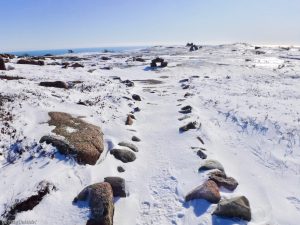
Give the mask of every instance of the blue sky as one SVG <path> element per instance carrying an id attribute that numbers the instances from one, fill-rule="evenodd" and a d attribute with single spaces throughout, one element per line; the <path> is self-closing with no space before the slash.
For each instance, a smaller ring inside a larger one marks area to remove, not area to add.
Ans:
<path id="1" fill-rule="evenodd" d="M 85 47 L 93 47 L 112 46 L 178 43 L 184 44 L 190 40 L 200 44 L 210 44 L 240 42 L 247 42 L 257 44 L 275 44 L 300 45 L 300 0 L 153 0 L 149 1 L 145 0 L 1 0 L 0 13 L 1 17 L 0 24 L 0 51 L 21 50 L 50 49 Z"/>

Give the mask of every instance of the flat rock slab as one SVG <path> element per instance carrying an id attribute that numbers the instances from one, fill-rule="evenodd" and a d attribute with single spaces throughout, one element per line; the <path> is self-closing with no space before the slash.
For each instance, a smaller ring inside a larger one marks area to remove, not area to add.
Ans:
<path id="1" fill-rule="evenodd" d="M 123 149 L 112 149 L 110 152 L 115 158 L 123 162 L 124 163 L 133 162 L 136 158 L 136 156 L 132 151 Z"/>
<path id="2" fill-rule="evenodd" d="M 114 206 L 113 199 L 113 192 L 112 188 L 110 184 L 106 182 L 101 182 L 103 183 L 98 183 L 88 186 L 82 190 L 74 200 L 73 203 L 77 203 L 79 201 L 88 201 L 88 204 L 91 210 L 91 219 L 86 224 L 113 225 Z"/>
<path id="3" fill-rule="evenodd" d="M 216 183 L 210 180 L 208 180 L 203 184 L 197 187 L 189 193 L 187 195 L 185 198 L 186 201 L 189 201 L 197 199 L 202 199 L 206 200 L 211 203 L 217 203 L 220 201 L 221 197 L 219 191 L 219 189 Z"/>
<path id="4" fill-rule="evenodd" d="M 234 218 L 238 218 L 243 219 L 249 221 L 251 220 L 251 212 L 250 205 L 248 199 L 244 196 L 238 196 L 240 197 L 236 197 L 229 199 L 225 199 L 219 202 L 219 203 L 216 209 L 213 213 L 213 215 L 215 215 L 223 217 Z"/>
<path id="5" fill-rule="evenodd" d="M 215 160 L 206 160 L 199 169 L 199 172 L 209 170 L 217 169 L 224 172 L 224 168 L 221 163 Z"/>
<path id="6" fill-rule="evenodd" d="M 119 146 L 126 147 L 130 149 L 135 152 L 138 152 L 138 150 L 139 152 L 138 147 L 131 143 L 125 142 L 122 142 L 118 143 Z"/>
<path id="7" fill-rule="evenodd" d="M 100 128 L 94 125 L 88 123 L 78 118 L 73 117 L 69 114 L 60 112 L 49 112 L 50 119 L 49 124 L 55 126 L 55 130 L 51 131 L 60 136 L 65 138 L 66 143 L 71 147 L 72 151 L 68 148 L 58 148 L 58 151 L 63 154 L 66 155 L 72 154 L 76 160 L 80 164 L 86 164 L 95 165 L 100 156 L 104 149 L 103 133 Z"/>
<path id="8" fill-rule="evenodd" d="M 105 179 L 104 177 L 104 182 L 106 182 L 110 184 L 112 188 L 113 192 L 113 196 L 116 197 L 126 197 L 126 189 L 125 180 L 123 178 L 119 177 L 106 177 Z"/>

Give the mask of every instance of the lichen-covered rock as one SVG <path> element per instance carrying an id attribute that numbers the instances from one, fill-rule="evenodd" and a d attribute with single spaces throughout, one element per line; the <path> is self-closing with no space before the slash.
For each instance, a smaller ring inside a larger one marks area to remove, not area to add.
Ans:
<path id="1" fill-rule="evenodd" d="M 203 184 L 199 186 L 193 190 L 189 193 L 187 195 L 185 198 L 186 201 L 190 201 L 196 199 L 203 199 L 208 201 L 209 202 L 213 203 L 217 203 L 220 201 L 221 197 L 219 191 L 219 189 L 217 185 L 214 181 L 208 180 Z"/>
<path id="2" fill-rule="evenodd" d="M 113 225 L 114 208 L 113 199 L 113 192 L 112 188 L 110 184 L 106 182 L 101 182 L 103 183 L 98 183 L 88 186 L 82 190 L 74 200 L 73 203 L 77 203 L 79 201 L 88 201 L 89 206 L 91 210 L 91 217 L 87 224 L 108 225 Z"/>
<path id="3" fill-rule="evenodd" d="M 251 220 L 251 212 L 250 205 L 248 199 L 244 196 L 238 196 L 240 197 L 236 197 L 229 199 L 225 199 L 219 202 L 216 209 L 213 213 L 213 215 L 222 216 L 220 217 L 238 218 L 243 219 L 249 221 Z"/>
<path id="4" fill-rule="evenodd" d="M 61 154 L 67 155 L 72 154 L 75 158 L 79 164 L 88 164 L 92 165 L 96 164 L 96 163 L 104 149 L 103 133 L 100 128 L 94 125 L 88 123 L 78 118 L 73 117 L 69 114 L 60 112 L 49 112 L 50 119 L 49 124 L 55 126 L 53 132 L 58 135 L 64 137 L 67 144 L 71 147 L 72 151 L 70 153 L 69 148 L 58 148 Z"/>

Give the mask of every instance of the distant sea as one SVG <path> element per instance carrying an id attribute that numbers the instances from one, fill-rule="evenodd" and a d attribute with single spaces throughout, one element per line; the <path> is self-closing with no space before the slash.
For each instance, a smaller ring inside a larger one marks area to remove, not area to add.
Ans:
<path id="1" fill-rule="evenodd" d="M 113 52 L 117 53 L 120 52 L 131 51 L 141 49 L 148 47 L 149 46 L 131 46 L 129 47 L 111 47 L 91 48 L 84 48 L 66 49 L 46 50 L 23 51 L 5 52 L 6 53 L 15 54 L 13 55 L 20 56 L 28 55 L 31 56 L 43 56 L 47 54 L 55 55 L 59 55 L 68 54 L 70 49 L 71 51 L 72 49 L 73 53 L 96 53 Z"/>

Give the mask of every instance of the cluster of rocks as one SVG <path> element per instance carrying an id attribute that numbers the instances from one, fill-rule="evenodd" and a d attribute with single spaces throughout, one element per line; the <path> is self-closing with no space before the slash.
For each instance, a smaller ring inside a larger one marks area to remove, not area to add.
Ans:
<path id="1" fill-rule="evenodd" d="M 205 176 L 206 176 L 205 180 L 202 184 L 198 186 L 188 193 L 185 197 L 186 202 L 194 200 L 201 199 L 205 200 L 213 204 L 217 204 L 216 208 L 212 214 L 218 216 L 232 218 L 238 218 L 249 221 L 251 220 L 251 212 L 250 205 L 248 199 L 244 196 L 240 196 L 232 198 L 226 199 L 227 198 L 222 199 L 220 192 L 220 188 L 224 188 L 229 191 L 233 191 L 238 187 L 238 182 L 234 178 L 227 175 L 223 166 L 221 163 L 215 160 L 209 160 L 204 152 L 207 149 L 201 148 L 194 148 L 197 149 L 196 154 L 204 161 L 198 170 L 201 173 L 206 173 Z M 179 132 L 185 132 L 191 129 L 197 129 L 197 122 L 189 122 L 189 123 L 179 128 Z M 192 113 L 193 106 L 187 105 L 180 108 L 179 113 L 184 114 L 188 114 Z M 203 139 L 198 136 L 197 139 L 204 145 Z M 189 81 L 186 79 L 179 81 L 182 83 Z"/>
<path id="2" fill-rule="evenodd" d="M 199 50 L 200 47 L 201 49 L 201 46 L 199 47 L 196 45 L 192 43 L 188 43 L 187 42 L 186 47 L 189 47 L 189 51 L 194 51 Z"/>
<path id="3" fill-rule="evenodd" d="M 154 68 L 159 67 L 164 68 L 162 67 L 167 67 L 168 63 L 169 62 L 167 62 L 162 58 L 158 57 L 154 59 L 151 61 L 150 67 Z"/>

